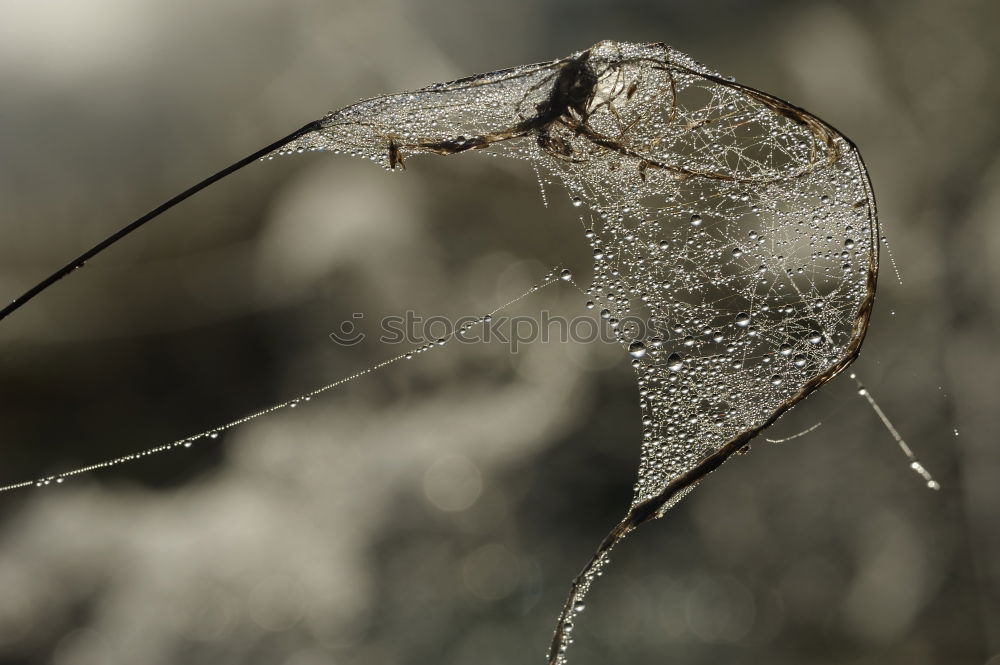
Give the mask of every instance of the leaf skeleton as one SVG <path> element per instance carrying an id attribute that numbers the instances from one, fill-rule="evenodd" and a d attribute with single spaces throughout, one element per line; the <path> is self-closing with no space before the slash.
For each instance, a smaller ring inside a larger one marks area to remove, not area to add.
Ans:
<path id="1" fill-rule="evenodd" d="M 388 170 L 405 169 L 415 155 L 475 152 L 527 161 L 565 186 L 593 252 L 593 278 L 584 293 L 627 352 L 636 374 L 643 425 L 640 462 L 632 503 L 573 582 L 548 651 L 549 664 L 565 664 L 574 620 L 613 547 L 639 526 L 661 516 L 708 475 L 799 402 L 840 374 L 857 358 L 869 326 L 878 275 L 879 233 L 874 196 L 866 167 L 855 144 L 828 123 L 794 105 L 728 78 L 666 45 L 602 42 L 565 58 L 472 76 L 406 93 L 375 97 L 327 114 L 194 185 L 104 239 L 0 309 L 2 320 L 102 251 L 196 193 L 257 160 L 311 151 L 325 151 L 365 158 Z M 1 489 L 44 484 L 124 460 L 128 457 Z M 638 314 L 650 322 L 641 334 L 622 321 Z M 199 436 L 210 435 L 274 410 L 284 403 Z M 143 452 L 160 452 L 184 441 Z"/>

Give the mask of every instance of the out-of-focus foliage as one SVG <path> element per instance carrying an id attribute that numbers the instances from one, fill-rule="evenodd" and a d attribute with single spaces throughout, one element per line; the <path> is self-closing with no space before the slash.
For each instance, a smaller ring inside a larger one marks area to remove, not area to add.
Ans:
<path id="1" fill-rule="evenodd" d="M 605 38 L 665 42 L 820 114 L 862 146 L 902 284 L 886 260 L 871 334 L 857 370 L 945 488 L 939 495 L 925 490 L 846 381 L 805 403 L 778 424 L 775 437 L 824 421 L 811 435 L 780 445 L 759 443 L 680 504 L 669 520 L 640 531 L 622 547 L 577 630 L 576 662 L 956 663 L 980 664 L 1000 652 L 997 606 L 1000 538 L 991 513 L 1000 500 L 996 431 L 999 217 L 995 9 L 990 3 L 689 3 L 679 6 L 622 3 L 615 9 L 561 2 L 518 2 L 479 8 L 431 2 L 170 3 L 68 0 L 57 3 L 8 2 L 1 28 L 0 289 L 12 296 L 93 239 L 220 166 L 328 109 L 364 97 L 563 54 Z M 617 346 L 546 344 L 512 355 L 500 344 L 446 348 L 203 446 L 45 490 L 5 497 L 0 509 L 0 661 L 9 663 L 519 663 L 540 660 L 567 582 L 631 496 L 640 430 L 632 372 Z M 485 158 L 420 159 L 398 178 L 345 159 L 307 156 L 254 167 L 222 183 L 100 259 L 0 326 L 4 481 L 55 471 L 199 431 L 395 354 L 371 340 L 345 350 L 326 336 L 356 311 L 370 332 L 385 314 L 477 315 L 516 294 L 559 261 L 585 273 L 591 253 L 567 202 L 543 211 L 531 170 Z M 584 313 L 581 296 L 567 288 L 520 302 L 516 312 Z"/>

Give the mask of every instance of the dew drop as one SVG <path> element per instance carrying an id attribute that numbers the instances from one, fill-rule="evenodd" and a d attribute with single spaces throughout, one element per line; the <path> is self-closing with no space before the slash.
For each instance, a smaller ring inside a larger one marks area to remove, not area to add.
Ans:
<path id="1" fill-rule="evenodd" d="M 672 371 L 677 371 L 681 370 L 683 366 L 683 362 L 681 356 L 675 352 L 670 355 L 667 360 L 667 367 Z"/>
<path id="2" fill-rule="evenodd" d="M 646 355 L 647 351 L 646 346 L 640 341 L 636 341 L 631 343 L 628 349 L 629 354 L 634 358 L 641 358 Z"/>

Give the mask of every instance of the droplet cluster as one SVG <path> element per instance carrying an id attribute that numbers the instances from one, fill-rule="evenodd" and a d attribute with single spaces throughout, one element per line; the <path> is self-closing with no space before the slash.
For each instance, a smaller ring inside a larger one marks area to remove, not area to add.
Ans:
<path id="1" fill-rule="evenodd" d="M 560 159 L 541 148 L 532 156 L 563 179 L 581 216 L 594 257 L 594 278 L 586 295 L 627 350 L 637 375 L 643 432 L 642 451 L 632 506 L 660 494 L 668 483 L 735 438 L 766 423 L 774 413 L 796 399 L 809 382 L 841 362 L 858 334 L 877 268 L 877 224 L 868 177 L 854 145 L 823 122 L 766 95 L 741 87 L 667 47 L 604 44 L 594 48 L 599 79 L 586 122 L 596 135 L 614 138 L 615 149 L 565 127 L 558 135 L 573 159 Z M 572 638 L 564 623 L 557 635 L 553 662 L 561 664 Z M 581 603 L 595 569 L 584 574 L 589 583 L 574 591 L 573 602 Z"/>
<path id="2" fill-rule="evenodd" d="M 471 150 L 528 160 L 537 172 L 563 182 L 590 244 L 594 268 L 586 305 L 616 334 L 637 374 L 643 434 L 633 507 L 662 494 L 668 483 L 726 444 L 760 428 L 811 389 L 810 383 L 840 367 L 863 333 L 877 268 L 878 232 L 872 195 L 864 165 L 853 144 L 823 121 L 770 95 L 741 85 L 667 46 L 603 42 L 565 59 L 477 76 L 408 93 L 369 100 L 327 115 L 321 129 L 289 145 L 282 153 L 327 150 L 363 157 L 392 170 L 416 153 L 454 154 Z M 573 609 L 564 611 L 549 661 L 562 664 L 571 638 Z M 571 607 L 579 606 L 607 557 L 599 557 L 574 586 Z"/>
<path id="3" fill-rule="evenodd" d="M 637 374 L 643 430 L 642 453 L 634 497 L 635 505 L 659 493 L 670 481 L 737 436 L 762 424 L 811 380 L 841 360 L 855 336 L 860 310 L 873 285 L 877 246 L 874 212 L 866 173 L 853 145 L 821 121 L 770 97 L 739 86 L 666 47 L 604 43 L 591 50 L 590 64 L 600 76 L 586 116 L 587 134 L 559 124 L 549 129 L 549 141 L 565 147 L 565 158 L 535 143 L 499 144 L 493 149 L 518 156 L 526 154 L 565 181 L 573 206 L 578 206 L 594 258 L 594 277 L 586 295 L 625 347 Z"/>
<path id="4" fill-rule="evenodd" d="M 279 154 L 324 149 L 365 158 L 392 170 L 412 154 L 476 151 L 522 159 L 564 183 L 592 249 L 594 272 L 587 303 L 617 335 L 636 369 L 644 430 L 640 465 L 633 503 L 656 496 L 668 482 L 735 437 L 760 425 L 797 395 L 809 381 L 841 360 L 856 334 L 860 308 L 873 287 L 877 258 L 876 220 L 866 172 L 853 144 L 820 120 L 765 93 L 743 87 L 668 46 L 602 42 L 588 50 L 560 60 L 479 75 L 406 93 L 367 100 L 325 116 L 322 128 L 286 146 Z M 572 67 L 585 72 L 578 80 L 591 88 L 544 126 L 535 121 L 555 105 L 555 91 L 566 84 L 563 72 Z"/>

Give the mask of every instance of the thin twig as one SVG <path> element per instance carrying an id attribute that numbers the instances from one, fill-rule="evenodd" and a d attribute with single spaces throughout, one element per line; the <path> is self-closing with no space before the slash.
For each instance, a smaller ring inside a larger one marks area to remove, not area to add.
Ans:
<path id="1" fill-rule="evenodd" d="M 82 267 L 89 260 L 109 247 L 178 204 L 211 185 L 281 147 L 320 127 L 320 121 L 314 121 L 283 138 L 278 140 L 208 177 L 125 226 L 92 247 L 56 271 L 16 298 L 0 311 L 0 320 L 4 319 L 65 276 Z"/>

